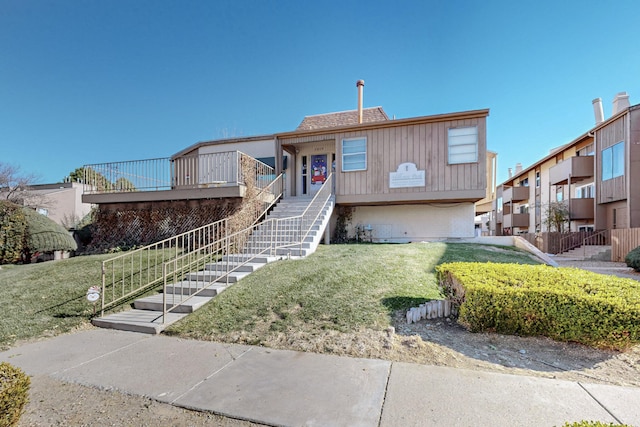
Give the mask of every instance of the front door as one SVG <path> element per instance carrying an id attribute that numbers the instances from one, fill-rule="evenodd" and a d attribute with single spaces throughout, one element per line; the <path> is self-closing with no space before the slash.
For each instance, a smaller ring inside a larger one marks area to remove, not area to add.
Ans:
<path id="1" fill-rule="evenodd" d="M 308 176 L 307 180 L 309 187 L 309 194 L 314 195 L 322 186 L 328 177 L 328 173 L 329 169 L 327 163 L 327 154 L 318 154 L 310 156 L 310 166 L 311 167 L 307 168 L 309 176 Z"/>

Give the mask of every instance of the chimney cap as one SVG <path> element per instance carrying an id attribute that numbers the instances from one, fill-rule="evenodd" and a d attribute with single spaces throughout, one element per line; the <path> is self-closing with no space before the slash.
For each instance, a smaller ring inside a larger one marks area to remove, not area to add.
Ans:
<path id="1" fill-rule="evenodd" d="M 358 80 L 356 84 L 357 88 L 359 86 L 364 86 L 364 80 Z"/>

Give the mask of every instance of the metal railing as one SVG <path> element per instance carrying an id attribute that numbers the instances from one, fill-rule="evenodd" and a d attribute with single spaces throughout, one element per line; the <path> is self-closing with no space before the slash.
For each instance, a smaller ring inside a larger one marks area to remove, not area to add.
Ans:
<path id="1" fill-rule="evenodd" d="M 217 242 L 227 237 L 230 233 L 231 225 L 237 223 L 236 218 L 232 216 L 161 241 L 123 254 L 102 262 L 101 316 L 107 309 L 131 298 L 154 286 L 158 286 L 165 281 L 166 273 L 164 265 L 174 260 L 196 254 L 201 254 L 195 262 L 205 263 L 211 260 L 207 253 L 212 242 Z M 256 202 L 253 206 L 253 212 L 249 212 L 250 218 L 249 223 L 256 223 L 283 194 L 284 181 L 282 174 L 256 195 Z M 247 215 L 246 211 L 241 215 Z"/>
<path id="2" fill-rule="evenodd" d="M 230 152 L 214 153 L 172 158 L 162 158 L 84 165 L 84 194 L 114 193 L 138 191 L 163 191 L 175 189 L 194 188 L 204 188 L 245 184 L 250 178 L 258 188 L 265 188 L 276 176 L 273 168 L 239 151 L 228 151 Z"/>
<path id="3" fill-rule="evenodd" d="M 570 232 L 567 236 L 560 238 L 560 246 L 559 253 L 563 253 L 575 248 L 590 245 L 610 245 L 610 230 L 601 230 L 599 231 L 592 231 Z"/>
<path id="4" fill-rule="evenodd" d="M 163 264 L 164 283 L 163 288 L 163 307 L 162 322 L 165 322 L 167 314 L 173 311 L 181 304 L 198 295 L 215 283 L 229 283 L 231 273 L 237 271 L 257 258 L 264 256 L 275 256 L 278 249 L 296 247 L 300 244 L 300 252 L 312 228 L 324 210 L 332 194 L 332 177 L 330 176 L 307 206 L 301 215 L 284 218 L 273 218 L 231 234 L 224 236 L 220 239 L 169 261 Z"/>

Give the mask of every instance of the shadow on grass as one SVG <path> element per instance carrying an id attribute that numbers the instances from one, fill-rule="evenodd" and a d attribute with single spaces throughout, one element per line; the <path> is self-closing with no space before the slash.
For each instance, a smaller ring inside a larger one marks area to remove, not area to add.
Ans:
<path id="1" fill-rule="evenodd" d="M 397 296 L 391 297 L 382 299 L 382 304 L 386 307 L 390 314 L 397 310 L 403 309 L 407 309 L 413 307 L 417 307 L 421 304 L 431 300 L 423 297 Z"/>

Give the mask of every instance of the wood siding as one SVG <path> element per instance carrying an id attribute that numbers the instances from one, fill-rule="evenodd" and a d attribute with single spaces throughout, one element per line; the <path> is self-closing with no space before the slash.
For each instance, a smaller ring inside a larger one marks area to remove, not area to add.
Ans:
<path id="1" fill-rule="evenodd" d="M 628 156 L 628 140 L 626 134 L 628 115 L 624 115 L 611 123 L 596 131 L 597 157 L 597 162 L 596 166 L 599 188 L 596 189 L 598 203 L 608 203 L 626 199 L 627 195 L 626 186 L 626 174 L 629 173 L 625 164 L 625 174 L 602 182 L 602 151 L 622 141 L 625 141 L 625 163 Z"/>
<path id="2" fill-rule="evenodd" d="M 629 154 L 627 162 L 628 167 L 627 169 L 629 193 L 628 197 L 629 213 L 630 219 L 629 226 L 633 228 L 640 227 L 640 185 L 637 184 L 640 182 L 640 109 L 631 109 L 630 116 L 629 145 L 628 152 Z"/>
<path id="3" fill-rule="evenodd" d="M 465 200 L 480 200 L 486 193 L 486 136 L 485 119 L 458 120 L 393 127 L 355 131 L 334 134 L 336 145 L 336 195 L 343 203 L 356 202 L 404 201 Z M 448 128 L 463 126 L 478 126 L 478 161 L 474 163 L 448 165 Z M 343 139 L 363 136 L 367 137 L 367 167 L 365 171 L 342 172 L 341 148 Z M 425 170 L 425 187 L 389 188 L 389 173 L 396 172 L 399 165 L 406 162 L 415 163 L 418 170 Z M 296 143 L 327 139 L 327 135 L 301 138 Z"/>
<path id="4" fill-rule="evenodd" d="M 615 262 L 624 262 L 624 260 L 629 251 L 639 246 L 640 246 L 640 228 L 628 228 L 626 229 L 617 229 L 611 230 L 611 234 L 612 256 L 611 260 Z"/>

